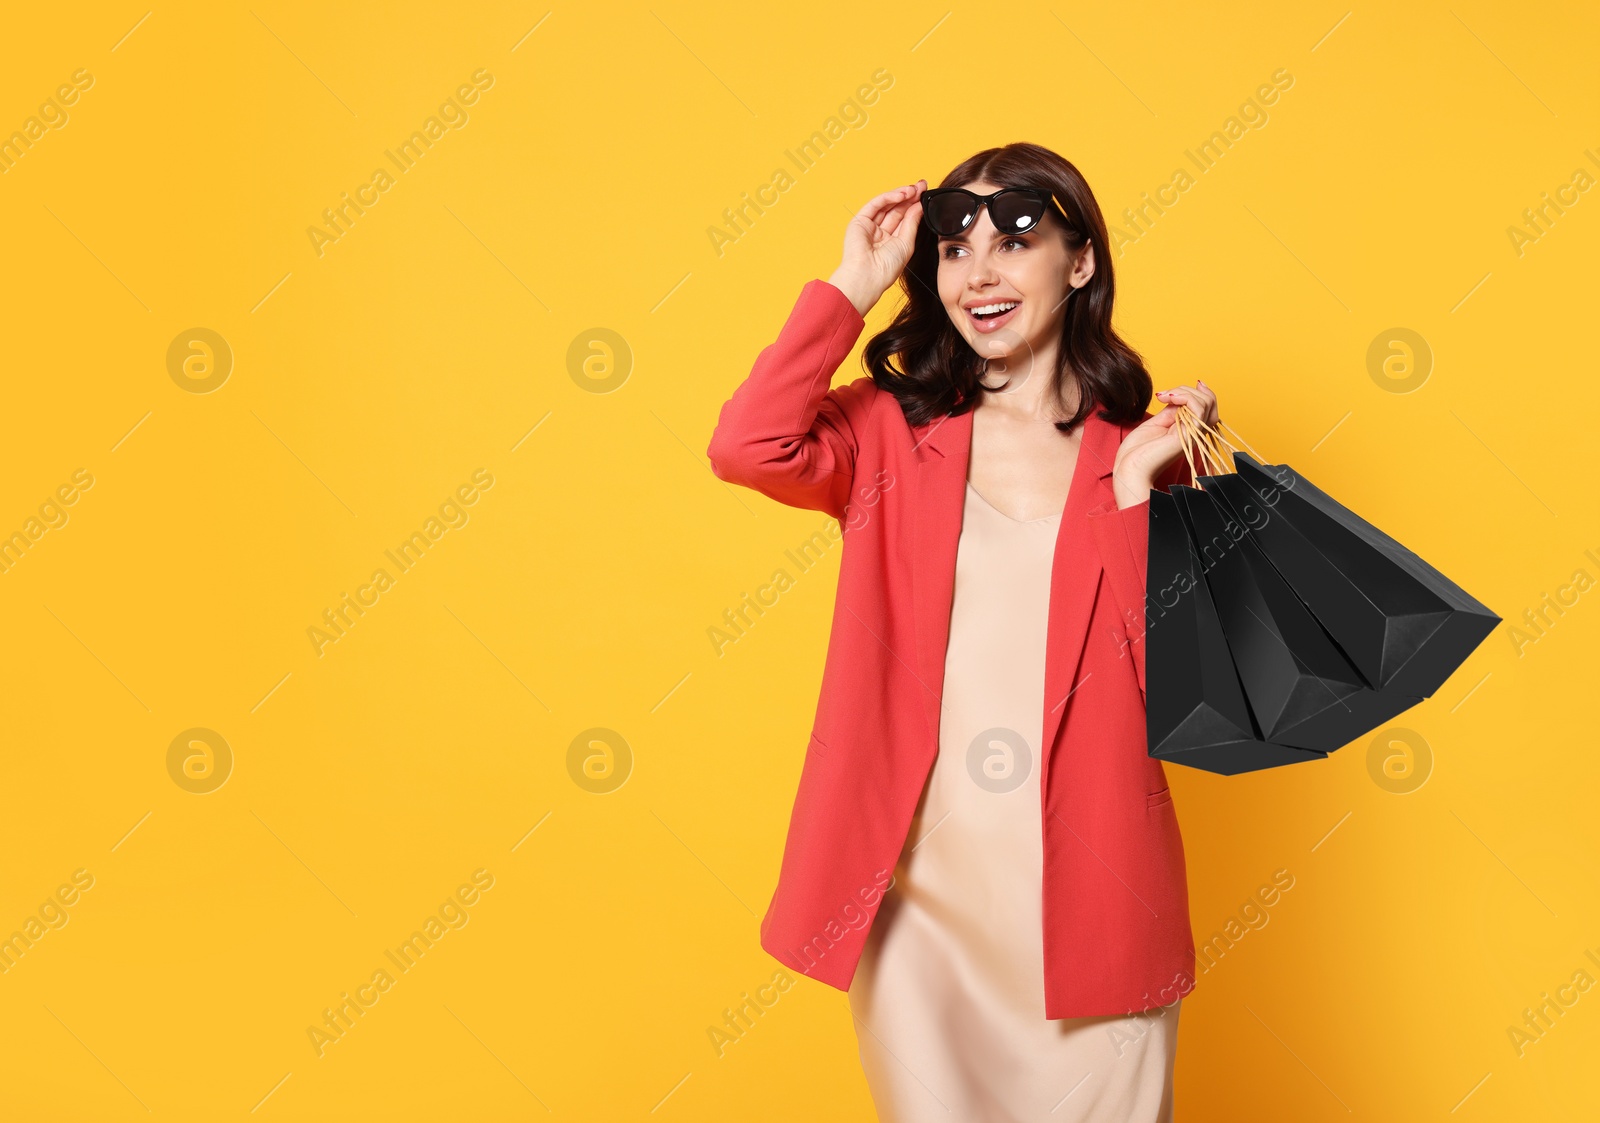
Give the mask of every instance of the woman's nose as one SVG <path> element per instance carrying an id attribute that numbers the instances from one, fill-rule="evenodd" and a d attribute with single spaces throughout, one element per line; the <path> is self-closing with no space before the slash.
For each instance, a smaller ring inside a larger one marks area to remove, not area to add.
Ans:
<path id="1" fill-rule="evenodd" d="M 999 275 L 991 257 L 985 251 L 974 255 L 969 272 L 969 282 L 975 285 L 987 284 L 998 280 Z"/>

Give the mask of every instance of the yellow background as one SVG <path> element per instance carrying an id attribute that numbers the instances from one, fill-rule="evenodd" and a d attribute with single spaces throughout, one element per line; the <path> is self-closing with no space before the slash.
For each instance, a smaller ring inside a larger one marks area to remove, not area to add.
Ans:
<path id="1" fill-rule="evenodd" d="M 825 521 L 716 480 L 703 454 L 716 414 L 811 278 L 832 273 L 847 217 L 873 195 L 1014 139 L 1050 145 L 1080 166 L 1114 224 L 1281 67 L 1295 77 L 1270 114 L 1119 258 L 1119 325 L 1163 387 L 1205 377 L 1238 431 L 1413 547 L 1507 619 L 1440 692 L 1399 720 L 1431 748 L 1416 791 L 1389 792 L 1364 743 L 1316 764 L 1232 778 L 1168 767 L 1187 847 L 1196 940 L 1205 941 L 1280 867 L 1296 884 L 1184 1002 L 1177 1079 L 1180 1120 L 1575 1119 L 1592 1115 L 1600 992 L 1589 992 L 1520 1057 L 1506 1030 L 1600 950 L 1592 688 L 1600 593 L 1587 592 L 1520 655 L 1508 628 L 1581 569 L 1600 578 L 1589 393 L 1600 195 L 1589 191 L 1519 256 L 1506 230 L 1600 151 L 1592 5 L 1187 6 L 645 5 L 326 5 L 15 6 L 6 17 L 0 131 L 9 136 L 80 67 L 95 78 L 69 115 L 0 178 L 6 257 L 0 533 L 17 531 L 81 468 L 96 481 L 0 580 L 6 705 L 0 935 L 18 929 L 79 868 L 94 884 L 0 979 L 0 1115 L 44 1119 L 873 1119 L 844 994 L 804 978 L 719 1057 L 706 1030 L 777 969 L 758 945 L 815 702 L 838 563 L 837 547 L 719 658 L 706 633 Z M 319 257 L 306 233 L 480 67 L 495 81 L 452 130 Z M 479 869 L 495 879 L 467 916 L 319 1057 L 307 1033 Z M 720 257 L 707 232 L 881 67 L 895 80 L 854 127 Z M 320 656 L 306 632 L 480 468 L 495 479 L 454 527 Z M 168 744 L 192 727 L 218 732 L 235 757 L 226 784 L 197 795 L 168 774 Z M 196 326 L 225 338 L 235 361 L 220 389 L 193 394 L 168 375 L 168 346 Z M 1368 373 L 1368 345 L 1396 326 L 1420 333 L 1434 353 L 1428 380 L 1402 395 Z M 597 795 L 568 772 L 568 745 L 594 727 L 620 733 L 633 757 L 626 784 Z M 596 327 L 618 333 L 631 355 L 622 387 L 595 394 L 570 375 L 569 348 Z"/>

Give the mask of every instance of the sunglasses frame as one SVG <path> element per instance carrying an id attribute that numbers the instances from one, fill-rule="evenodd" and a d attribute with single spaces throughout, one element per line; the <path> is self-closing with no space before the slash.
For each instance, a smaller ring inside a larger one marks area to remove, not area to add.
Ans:
<path id="1" fill-rule="evenodd" d="M 929 228 L 940 238 L 956 238 L 967 232 L 975 224 L 980 210 L 988 207 L 998 197 L 1011 193 L 1023 194 L 1042 204 L 1041 220 L 1050 203 L 1053 203 L 1070 229 L 1072 224 L 1069 216 L 1053 192 L 1031 187 L 1005 187 L 987 195 L 981 195 L 964 188 L 953 187 L 925 190 L 920 198 L 924 206 L 923 215 L 928 221 Z M 931 196 L 962 195 L 974 203 L 970 219 L 959 230 L 949 233 L 937 230 L 933 225 L 925 201 Z M 1007 231 L 1008 236 L 1030 233 L 1040 227 L 1037 222 L 1026 230 Z"/>

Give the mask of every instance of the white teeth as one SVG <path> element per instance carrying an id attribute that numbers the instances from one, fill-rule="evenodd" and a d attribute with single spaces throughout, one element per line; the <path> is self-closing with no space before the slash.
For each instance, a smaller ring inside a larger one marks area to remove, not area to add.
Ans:
<path id="1" fill-rule="evenodd" d="M 1007 311 L 1017 306 L 1021 302 L 1002 302 L 995 304 L 980 306 L 970 310 L 975 314 L 983 314 L 985 315 Z"/>

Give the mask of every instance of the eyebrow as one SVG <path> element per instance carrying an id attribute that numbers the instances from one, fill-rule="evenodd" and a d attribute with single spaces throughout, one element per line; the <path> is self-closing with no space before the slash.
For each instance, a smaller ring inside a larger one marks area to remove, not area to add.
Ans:
<path id="1" fill-rule="evenodd" d="M 971 229 L 958 235 L 950 236 L 939 236 L 936 244 L 955 243 L 966 243 L 970 241 Z M 1026 231 L 1010 232 L 994 231 L 992 238 L 1007 238 L 1024 237 L 1031 234 L 1036 233 L 1037 227 Z"/>

